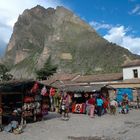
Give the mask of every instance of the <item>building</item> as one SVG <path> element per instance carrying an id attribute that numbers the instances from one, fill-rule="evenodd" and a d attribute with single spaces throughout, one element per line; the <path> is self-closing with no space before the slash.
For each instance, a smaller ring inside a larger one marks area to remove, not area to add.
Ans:
<path id="1" fill-rule="evenodd" d="M 134 60 L 126 63 L 122 66 L 123 70 L 123 80 L 130 79 L 135 79 L 140 78 L 140 60 Z"/>
<path id="2" fill-rule="evenodd" d="M 41 82 L 44 84 L 52 85 L 53 86 L 63 90 L 64 89 L 68 92 L 87 92 L 100 91 L 102 87 L 104 87 L 110 83 L 114 83 L 119 82 L 123 80 L 123 76 L 122 73 L 114 73 L 110 74 L 100 74 L 88 75 L 82 76 L 78 74 L 58 74 L 51 77 L 50 79 Z"/>
<path id="3" fill-rule="evenodd" d="M 113 98 L 114 98 L 115 94 L 122 96 L 125 94 L 128 94 L 131 100 L 136 101 L 138 95 L 140 98 L 140 60 L 133 60 L 133 61 L 125 63 L 122 67 L 122 73 L 118 73 L 100 74 L 87 75 L 73 74 L 63 74 L 61 75 L 57 74 L 57 76 L 53 76 L 47 81 L 42 82 L 45 84 L 49 84 L 53 82 L 54 86 L 58 86 L 61 88 L 65 88 L 67 92 L 68 91 L 76 92 L 77 91 L 86 91 L 84 92 L 91 91 L 97 91 L 101 89 L 101 88 L 105 86 L 110 88 L 111 90 L 110 96 Z M 117 92 L 117 93 L 114 92 L 114 88 Z"/>

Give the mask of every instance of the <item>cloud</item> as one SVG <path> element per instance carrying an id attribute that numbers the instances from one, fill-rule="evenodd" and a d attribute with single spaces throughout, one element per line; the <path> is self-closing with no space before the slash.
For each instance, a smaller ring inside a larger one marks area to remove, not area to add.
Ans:
<path id="1" fill-rule="evenodd" d="M 112 25 L 103 23 L 101 23 L 94 21 L 92 21 L 88 23 L 93 27 L 93 28 L 97 30 L 104 29 L 109 29 L 113 26 Z"/>
<path id="2" fill-rule="evenodd" d="M 129 50 L 133 53 L 138 54 L 140 55 L 140 37 L 133 37 L 132 35 L 128 35 L 128 33 L 131 29 L 131 32 L 133 32 L 131 28 L 125 28 L 124 26 L 120 25 L 112 26 L 114 25 L 103 23 L 105 22 L 100 23 L 100 22 L 93 21 L 89 23 L 91 26 L 97 30 L 100 30 L 105 29 L 107 31 L 107 35 L 106 33 L 103 37 L 110 42 L 116 43 L 117 44 L 123 47 L 128 49 Z"/>
<path id="3" fill-rule="evenodd" d="M 7 25 L 12 26 L 13 26 L 15 21 L 16 21 L 19 14 L 22 14 L 23 11 L 28 8 L 31 8 L 37 5 L 38 4 L 43 6 L 47 8 L 50 7 L 55 7 L 60 4 L 59 0 L 52 0 L 54 1 L 50 0 L 23 0 L 25 1 L 14 0 L 10 1 L 12 0 L 0 0 L 1 4 L 0 5 L 0 17 L 1 17 L 0 19 L 3 19 L 6 23 Z"/>
<path id="4" fill-rule="evenodd" d="M 41 5 L 45 7 L 46 8 L 50 7 L 54 7 L 54 8 L 58 5 L 62 5 L 59 0 L 0 0 L 0 39 L 6 43 L 8 42 L 12 33 L 12 30 L 15 22 L 16 22 L 19 15 L 22 14 L 23 11 L 28 8 L 28 9 L 33 7 L 37 5 Z"/>
<path id="5" fill-rule="evenodd" d="M 136 5 L 131 11 L 131 12 L 128 13 L 130 14 L 133 15 L 131 14 L 135 14 L 139 15 L 140 13 L 140 5 Z"/>
<path id="6" fill-rule="evenodd" d="M 118 26 L 116 27 L 112 27 L 104 37 L 106 39 L 110 42 L 116 43 L 117 44 L 121 46 L 126 48 L 132 52 L 136 54 L 139 54 L 140 56 L 140 37 L 134 37 L 130 35 L 127 35 L 129 30 L 130 29 L 123 27 L 125 26 Z"/>

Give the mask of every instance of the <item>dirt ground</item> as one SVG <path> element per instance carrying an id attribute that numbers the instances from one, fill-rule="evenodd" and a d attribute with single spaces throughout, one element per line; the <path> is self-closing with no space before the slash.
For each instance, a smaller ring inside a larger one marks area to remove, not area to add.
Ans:
<path id="1" fill-rule="evenodd" d="M 48 116 L 47 120 L 35 123 L 29 124 L 27 124 L 26 128 L 25 128 L 23 133 L 19 135 L 11 134 L 13 133 L 0 132 L 0 140 L 140 140 L 140 110 L 131 110 L 129 114 L 123 115 L 125 114 L 118 114 L 114 116 L 112 115 L 107 114 L 101 117 L 95 116 L 95 118 L 91 118 L 88 116 L 84 114 L 70 114 L 70 120 L 66 121 L 61 120 L 60 115 L 54 113 L 50 113 Z"/>

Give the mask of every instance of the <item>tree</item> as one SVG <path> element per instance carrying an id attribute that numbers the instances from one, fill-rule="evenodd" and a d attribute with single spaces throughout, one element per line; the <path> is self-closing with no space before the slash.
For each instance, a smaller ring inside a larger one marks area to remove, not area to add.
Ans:
<path id="1" fill-rule="evenodd" d="M 51 57 L 49 57 L 44 65 L 44 67 L 39 70 L 36 71 L 37 77 L 37 79 L 42 80 L 46 80 L 47 78 L 48 77 L 52 75 L 56 72 L 57 68 L 57 66 L 56 65 L 52 65 L 51 61 Z"/>
<path id="2" fill-rule="evenodd" d="M 4 64 L 0 64 L 0 80 L 3 81 L 7 81 L 12 79 L 13 77 L 14 76 L 9 73 L 10 69 L 7 68 Z"/>

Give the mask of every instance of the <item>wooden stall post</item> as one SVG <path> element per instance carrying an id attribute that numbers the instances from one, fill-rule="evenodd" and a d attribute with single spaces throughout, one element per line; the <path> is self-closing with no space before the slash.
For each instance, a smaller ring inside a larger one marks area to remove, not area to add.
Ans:
<path id="1" fill-rule="evenodd" d="M 2 109 L 2 95 L 0 95 L 0 109 Z M 2 125 L 2 112 L 0 113 L 0 125 Z M 2 110 L 1 110 L 2 111 Z"/>

